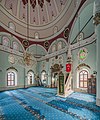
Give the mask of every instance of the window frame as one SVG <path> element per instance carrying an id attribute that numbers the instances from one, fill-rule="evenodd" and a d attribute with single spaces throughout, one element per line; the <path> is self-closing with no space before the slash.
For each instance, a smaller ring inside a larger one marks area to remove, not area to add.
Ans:
<path id="1" fill-rule="evenodd" d="M 13 72 L 9 72 L 7 73 L 7 86 L 16 86 L 15 85 L 15 73 Z M 9 75 L 8 76 L 9 73 L 11 74 Z M 10 85 L 8 83 L 10 82 Z M 9 79 L 10 76 L 10 80 Z M 12 83 L 13 81 L 13 85 Z M 13 78 L 12 79 L 12 77 L 13 77 Z"/>
<path id="2" fill-rule="evenodd" d="M 85 87 L 84 83 L 87 82 L 88 78 L 88 71 L 84 70 L 83 70 L 79 72 L 79 88 L 87 88 L 87 86 Z M 85 80 L 84 81 L 85 76 L 84 78 L 85 75 L 87 79 Z M 80 83 L 84 84 L 82 85 L 82 87 Z M 85 72 L 83 74 L 82 74 L 80 73 Z M 85 73 L 86 71 L 86 74 L 84 74 Z M 81 76 L 82 76 L 82 77 L 81 78 Z M 81 81 L 81 79 L 82 79 L 82 80 Z"/>

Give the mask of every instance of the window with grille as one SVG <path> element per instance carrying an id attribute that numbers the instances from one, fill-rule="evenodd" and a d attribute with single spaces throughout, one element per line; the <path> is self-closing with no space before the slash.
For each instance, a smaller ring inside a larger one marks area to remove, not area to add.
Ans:
<path id="1" fill-rule="evenodd" d="M 15 73 L 13 72 L 8 72 L 7 75 L 7 86 L 15 86 Z"/>
<path id="2" fill-rule="evenodd" d="M 87 84 L 88 76 L 88 72 L 86 70 L 82 70 L 79 74 L 79 87 L 82 88 L 87 88 Z"/>

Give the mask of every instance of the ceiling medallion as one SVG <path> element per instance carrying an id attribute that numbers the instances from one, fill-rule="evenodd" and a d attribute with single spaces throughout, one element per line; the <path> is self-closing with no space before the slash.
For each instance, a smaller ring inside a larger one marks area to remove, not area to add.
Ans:
<path id="1" fill-rule="evenodd" d="M 69 28 L 65 28 L 64 32 L 63 36 L 64 34 L 64 38 L 68 38 L 69 36 Z"/>
<path id="2" fill-rule="evenodd" d="M 45 41 L 44 44 L 44 46 L 46 49 L 49 48 L 49 41 Z"/>
<path id="3" fill-rule="evenodd" d="M 23 40 L 22 43 L 24 47 L 28 47 L 29 45 L 29 41 L 25 40 Z"/>

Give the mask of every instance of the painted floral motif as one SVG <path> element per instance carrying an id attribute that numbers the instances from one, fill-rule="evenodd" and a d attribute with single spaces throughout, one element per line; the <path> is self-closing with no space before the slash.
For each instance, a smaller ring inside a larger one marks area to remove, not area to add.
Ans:
<path id="1" fill-rule="evenodd" d="M 87 56 L 88 51 L 87 50 L 86 48 L 83 48 L 79 50 L 78 56 L 80 60 L 85 60 Z"/>

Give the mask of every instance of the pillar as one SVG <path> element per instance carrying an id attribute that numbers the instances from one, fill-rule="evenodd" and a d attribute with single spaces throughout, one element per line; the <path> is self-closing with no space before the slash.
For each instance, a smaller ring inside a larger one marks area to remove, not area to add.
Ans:
<path id="1" fill-rule="evenodd" d="M 96 105 L 100 106 L 100 0 L 95 0 L 94 3 L 94 19 L 93 17 L 95 26 L 96 42 L 96 67 L 97 71 L 96 82 Z"/>

